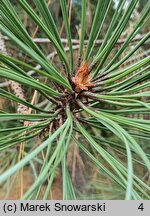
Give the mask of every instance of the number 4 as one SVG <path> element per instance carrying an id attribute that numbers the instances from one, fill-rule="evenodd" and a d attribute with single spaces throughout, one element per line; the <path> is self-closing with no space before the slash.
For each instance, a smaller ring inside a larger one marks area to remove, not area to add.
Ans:
<path id="1" fill-rule="evenodd" d="M 143 203 L 141 203 L 138 208 L 139 210 L 143 211 L 144 210 Z"/>

